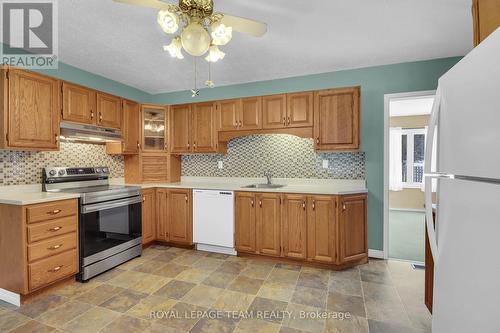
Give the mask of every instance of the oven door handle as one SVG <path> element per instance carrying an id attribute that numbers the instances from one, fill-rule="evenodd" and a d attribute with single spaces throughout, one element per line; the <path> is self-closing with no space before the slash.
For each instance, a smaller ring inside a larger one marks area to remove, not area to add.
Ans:
<path id="1" fill-rule="evenodd" d="M 126 206 L 133 204 L 139 203 L 143 202 L 140 196 L 136 197 L 119 200 L 116 200 L 108 202 L 86 205 L 82 207 L 82 212 L 83 214 L 115 208 Z"/>

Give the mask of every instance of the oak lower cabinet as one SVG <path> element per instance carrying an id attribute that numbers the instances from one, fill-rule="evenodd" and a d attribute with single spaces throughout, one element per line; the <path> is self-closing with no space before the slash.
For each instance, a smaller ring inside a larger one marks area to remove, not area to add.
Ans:
<path id="1" fill-rule="evenodd" d="M 1 69 L 0 91 L 3 95 L 0 113 L 0 149 L 27 150 L 57 150 L 59 146 L 59 123 L 61 90 L 59 81 L 55 79 L 31 72 L 17 69 Z"/>
<path id="2" fill-rule="evenodd" d="M 256 253 L 271 256 L 281 256 L 281 242 L 280 238 L 281 230 L 281 205 L 282 199 L 280 194 L 270 193 L 261 193 L 256 195 L 257 203 L 255 216 L 256 220 Z"/>
<path id="3" fill-rule="evenodd" d="M 336 239 L 338 240 L 336 226 L 338 221 L 336 211 L 338 198 L 334 196 L 312 196 L 307 199 L 308 204 L 307 213 L 307 233 L 308 237 L 307 244 L 308 248 L 307 253 L 307 260 L 326 263 L 335 263 L 337 259 Z"/>
<path id="4" fill-rule="evenodd" d="M 339 263 L 343 263 L 361 260 L 367 256 L 368 248 L 367 221 L 367 197 L 364 193 L 363 195 L 350 195 L 340 197 L 339 212 L 338 210 L 339 220 L 339 238 Z"/>
<path id="5" fill-rule="evenodd" d="M 255 207 L 256 197 L 255 193 L 247 192 L 237 192 L 235 195 L 235 247 L 238 252 L 255 253 L 256 251 L 256 217 Z"/>
<path id="6" fill-rule="evenodd" d="M 64 279 L 72 277 L 79 271 L 78 224 L 78 199 L 64 200 L 23 206 L 0 204 L 0 253 L 0 268 L 0 288 L 23 295 L 28 295 Z"/>
<path id="7" fill-rule="evenodd" d="M 191 190 L 187 189 L 167 189 L 157 188 L 157 200 L 156 205 L 158 214 L 156 227 L 157 233 L 157 239 L 163 241 L 183 245 L 192 245 L 192 197 Z"/>
<path id="8" fill-rule="evenodd" d="M 156 239 L 156 210 L 155 189 L 143 189 L 142 200 L 143 200 L 142 207 L 142 244 L 148 244 Z"/>
<path id="9" fill-rule="evenodd" d="M 306 259 L 307 253 L 307 214 L 306 210 L 307 204 L 307 196 L 298 194 L 284 194 L 283 221 L 283 226 L 282 231 L 283 235 L 283 256 L 296 259 Z"/>
<path id="10" fill-rule="evenodd" d="M 346 266 L 366 262 L 368 257 L 367 240 L 367 194 L 346 195 L 344 196 L 241 192 L 237 192 L 235 198 L 235 205 L 236 249 L 238 253 L 246 253 L 287 258 L 303 262 L 307 261 L 319 264 Z"/>

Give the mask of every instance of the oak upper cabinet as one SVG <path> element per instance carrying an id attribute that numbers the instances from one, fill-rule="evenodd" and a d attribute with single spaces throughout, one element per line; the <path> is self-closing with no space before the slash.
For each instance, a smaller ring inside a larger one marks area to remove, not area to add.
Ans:
<path id="1" fill-rule="evenodd" d="M 60 81 L 41 75 L 27 71 L 14 69 L 4 69 L 2 73 L 3 112 L 4 120 L 0 128 L 3 132 L 0 141 L 0 148 L 32 150 L 57 150 L 59 146 L 59 126 L 60 104 Z"/>
<path id="2" fill-rule="evenodd" d="M 299 93 L 287 94 L 287 127 L 313 127 L 313 114 L 314 100 L 313 92 L 303 92 Z"/>
<path id="3" fill-rule="evenodd" d="M 168 150 L 167 134 L 168 130 L 168 111 L 164 106 L 154 105 L 141 105 L 142 123 L 142 152 L 167 152 Z"/>
<path id="4" fill-rule="evenodd" d="M 156 210 L 155 189 L 147 189 L 143 190 L 142 199 L 143 200 L 142 207 L 142 243 L 145 244 L 149 243 L 155 240 L 156 236 Z"/>
<path id="5" fill-rule="evenodd" d="M 191 119 L 191 105 L 187 104 L 182 105 L 175 105 L 170 107 L 169 117 L 170 119 L 169 135 L 170 137 L 170 153 L 189 153 L 191 150 L 191 125 L 190 127 Z"/>
<path id="6" fill-rule="evenodd" d="M 256 228 L 255 207 L 256 197 L 254 193 L 242 192 L 237 192 L 235 196 L 235 246 L 237 251 L 239 252 L 256 253 Z"/>
<path id="7" fill-rule="evenodd" d="M 62 82 L 62 89 L 63 100 L 62 113 L 62 120 L 80 123 L 91 124 L 95 124 L 96 120 L 95 113 L 96 115 L 96 91 L 83 87 L 65 82 Z"/>
<path id="8" fill-rule="evenodd" d="M 287 99 L 285 94 L 276 95 L 266 96 L 262 97 L 262 116 L 263 128 L 265 129 L 282 128 L 286 127 L 286 112 L 287 114 L 286 103 Z"/>
<path id="9" fill-rule="evenodd" d="M 170 215 L 168 201 L 169 198 L 168 193 L 168 189 L 157 188 L 156 193 L 156 210 L 157 214 L 156 225 L 156 240 L 167 241 L 169 240 L 169 213 Z"/>
<path id="10" fill-rule="evenodd" d="M 337 196 L 309 196 L 308 201 L 307 233 L 308 237 L 307 243 L 308 245 L 308 260 L 326 263 L 334 263 L 336 260 L 336 252 L 337 234 L 336 227 L 337 213 L 336 215 L 337 200 Z"/>
<path id="11" fill-rule="evenodd" d="M 238 98 L 233 100 L 224 100 L 217 102 L 216 106 L 217 114 L 217 129 L 220 131 L 231 131 L 239 129 L 240 114 L 241 106 L 241 102 Z"/>
<path id="12" fill-rule="evenodd" d="M 314 93 L 314 138 L 317 150 L 352 150 L 359 149 L 359 145 L 360 93 L 360 87 L 325 90 L 319 91 Z"/>
<path id="13" fill-rule="evenodd" d="M 122 110 L 121 99 L 118 97 L 100 92 L 97 92 L 97 125 L 102 127 L 115 128 L 120 129 L 122 122 Z"/>
<path id="14" fill-rule="evenodd" d="M 192 152 L 199 153 L 215 153 L 217 150 L 217 141 L 216 118 L 216 112 L 215 103 L 210 102 L 206 103 L 200 103 L 192 105 L 192 127 L 191 131 L 192 137 Z"/>
<path id="15" fill-rule="evenodd" d="M 239 119 L 239 130 L 249 130 L 262 129 L 262 97 L 252 97 L 241 99 L 241 107 Z"/>
<path id="16" fill-rule="evenodd" d="M 135 102 L 127 100 L 123 100 L 123 121 L 122 134 L 123 138 L 122 147 L 122 154 L 135 154 L 139 153 L 140 147 L 140 123 L 141 125 L 140 116 L 140 105 Z"/>
<path id="17" fill-rule="evenodd" d="M 192 245 L 192 221 L 191 190 L 187 189 L 170 189 L 168 193 L 168 207 L 169 217 L 168 233 L 169 241 L 175 243 L 187 245 Z"/>
<path id="18" fill-rule="evenodd" d="M 473 0 L 472 11 L 473 18 L 474 40 L 474 46 L 476 46 L 486 38 L 500 26 L 500 0 Z"/>
<path id="19" fill-rule="evenodd" d="M 298 259 L 306 259 L 307 253 L 307 215 L 306 211 L 307 205 L 307 197 L 303 195 L 289 194 L 285 194 L 283 202 L 282 233 L 283 250 L 283 256 Z"/>
<path id="20" fill-rule="evenodd" d="M 256 199 L 257 203 L 256 212 L 256 237 L 257 253 L 272 256 L 281 256 L 281 244 L 280 240 L 281 228 L 281 195 L 273 193 L 263 193 L 257 195 Z"/>
<path id="21" fill-rule="evenodd" d="M 368 250 L 367 235 L 367 194 L 362 194 L 360 195 L 355 195 L 341 196 L 339 204 L 339 263 L 345 263 L 351 261 L 357 261 L 366 258 Z"/>

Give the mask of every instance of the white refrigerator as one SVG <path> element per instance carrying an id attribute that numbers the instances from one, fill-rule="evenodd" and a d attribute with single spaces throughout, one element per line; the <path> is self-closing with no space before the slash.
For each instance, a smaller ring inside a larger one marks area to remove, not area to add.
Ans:
<path id="1" fill-rule="evenodd" d="M 425 167 L 426 212 L 428 234 L 435 263 L 432 333 L 495 333 L 500 332 L 500 28 L 440 78 L 427 137 Z M 432 181 L 437 182 L 436 230 L 432 228 Z M 437 163 L 434 163 L 436 170 L 432 170 L 432 144 L 437 144 Z"/>

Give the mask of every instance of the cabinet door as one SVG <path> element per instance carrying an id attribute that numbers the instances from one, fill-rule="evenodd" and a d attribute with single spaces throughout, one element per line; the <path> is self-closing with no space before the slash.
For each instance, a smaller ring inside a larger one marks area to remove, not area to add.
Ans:
<path id="1" fill-rule="evenodd" d="M 289 194 L 284 197 L 282 237 L 283 239 L 283 256 L 298 259 L 306 259 L 307 251 L 306 245 L 307 241 L 307 224 L 306 203 L 307 197 L 300 195 L 291 195 Z"/>
<path id="2" fill-rule="evenodd" d="M 192 131 L 193 151 L 196 152 L 206 152 L 204 153 L 216 152 L 217 139 L 216 122 L 216 112 L 214 103 L 200 103 L 192 105 Z"/>
<path id="3" fill-rule="evenodd" d="M 313 114 L 314 98 L 312 92 L 305 92 L 301 93 L 287 94 L 287 127 L 313 127 Z"/>
<path id="4" fill-rule="evenodd" d="M 308 216 L 307 220 L 308 232 L 308 260 L 328 263 L 332 263 L 336 261 L 336 214 L 336 197 L 332 196 L 314 196 L 308 198 Z"/>
<path id="5" fill-rule="evenodd" d="M 9 96 L 8 125 L 8 146 L 14 148 L 20 148 L 46 150 L 58 150 L 59 128 L 60 82 L 54 79 L 26 71 L 18 70 L 9 70 L 9 88 L 8 92 Z"/>
<path id="6" fill-rule="evenodd" d="M 256 229 L 255 206 L 255 196 L 253 193 L 237 192 L 235 198 L 235 207 L 236 211 L 235 218 L 235 244 L 237 252 L 243 252 L 256 253 Z"/>
<path id="7" fill-rule="evenodd" d="M 140 108 L 138 103 L 131 101 L 123 100 L 123 127 L 122 131 L 123 139 L 123 154 L 136 154 L 139 152 L 140 140 Z"/>
<path id="8" fill-rule="evenodd" d="M 162 189 L 158 188 L 156 191 L 156 198 L 157 216 L 156 223 L 157 221 L 156 228 L 156 239 L 164 241 L 169 241 L 169 234 L 168 230 L 169 224 L 168 193 L 168 189 Z"/>
<path id="9" fill-rule="evenodd" d="M 476 46 L 486 38 L 500 26 L 500 0 L 473 0 L 473 4 L 472 8 L 473 16 L 474 40 L 474 46 Z"/>
<path id="10" fill-rule="evenodd" d="M 281 195 L 269 193 L 257 194 L 256 227 L 256 237 L 257 253 L 274 256 L 280 256 L 281 254 L 280 240 L 281 228 Z"/>
<path id="11" fill-rule="evenodd" d="M 217 127 L 219 131 L 230 131 L 237 130 L 239 127 L 240 104 L 240 100 L 237 99 L 233 100 L 227 100 L 219 101 L 216 106 L 217 112 Z"/>
<path id="12" fill-rule="evenodd" d="M 352 149 L 359 149 L 359 87 L 352 88 L 327 90 L 321 91 L 315 93 L 314 117 L 314 133 L 316 144 L 316 149 L 321 150 Z"/>
<path id="13" fill-rule="evenodd" d="M 192 244 L 192 221 L 191 198 L 191 191 L 182 189 L 173 189 L 168 192 L 169 200 L 168 204 L 169 212 L 169 239 L 171 242 L 189 245 Z"/>
<path id="14" fill-rule="evenodd" d="M 96 98 L 96 91 L 64 82 L 62 85 L 63 105 L 62 120 L 90 124 L 95 124 Z"/>
<path id="15" fill-rule="evenodd" d="M 121 129 L 122 120 L 122 111 L 121 98 L 111 95 L 98 92 L 97 95 L 97 114 L 98 112 L 97 124 L 98 126 Z"/>
<path id="16" fill-rule="evenodd" d="M 345 196 L 341 197 L 340 207 L 339 228 L 340 259 L 340 263 L 360 260 L 368 257 L 367 236 L 367 195 L 354 195 L 352 196 Z"/>
<path id="17" fill-rule="evenodd" d="M 239 118 L 239 129 L 243 130 L 262 129 L 262 97 L 253 97 L 251 98 L 247 98 L 241 99 L 241 110 Z"/>
<path id="18" fill-rule="evenodd" d="M 155 223 L 156 215 L 156 208 L 155 193 L 154 189 L 148 189 L 143 191 L 142 217 L 142 243 L 145 244 L 149 243 L 155 240 L 155 231 L 156 227 Z"/>
<path id="19" fill-rule="evenodd" d="M 191 132 L 190 128 L 191 126 L 191 105 L 176 105 L 170 107 L 170 113 L 169 111 L 170 121 L 170 151 L 173 153 L 185 153 L 191 151 L 191 146 L 190 142 Z"/>
<path id="20" fill-rule="evenodd" d="M 263 129 L 282 128 L 286 127 L 286 94 L 278 95 L 266 96 L 262 97 Z"/>
<path id="21" fill-rule="evenodd" d="M 154 105 L 141 105 L 142 123 L 142 150 L 145 152 L 166 152 L 168 147 L 167 142 L 167 132 L 168 126 L 167 111 L 166 107 Z"/>

